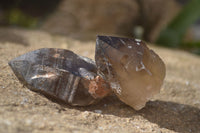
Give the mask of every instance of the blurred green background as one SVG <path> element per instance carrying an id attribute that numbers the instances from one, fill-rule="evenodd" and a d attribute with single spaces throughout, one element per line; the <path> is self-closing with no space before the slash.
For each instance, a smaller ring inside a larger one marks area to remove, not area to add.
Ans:
<path id="1" fill-rule="evenodd" d="M 1 0 L 0 3 L 0 22 L 1 26 L 12 26 L 28 28 L 37 28 L 43 20 L 55 10 L 60 0 L 55 0 L 51 1 L 47 0 Z"/>
<path id="2" fill-rule="evenodd" d="M 185 50 L 193 53 L 200 54 L 200 0 L 134 0 L 94 0 L 55 0 L 51 1 L 47 0 L 1 0 L 0 5 L 0 27 L 9 27 L 29 29 L 35 29 L 44 30 L 53 34 L 57 34 L 71 37 L 82 40 L 87 40 L 94 39 L 97 34 L 101 34 L 114 35 L 139 38 L 157 45 Z"/>

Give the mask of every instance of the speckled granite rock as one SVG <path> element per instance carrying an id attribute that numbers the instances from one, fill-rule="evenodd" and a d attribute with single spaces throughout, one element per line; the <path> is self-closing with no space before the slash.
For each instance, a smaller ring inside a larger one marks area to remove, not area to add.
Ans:
<path id="1" fill-rule="evenodd" d="M 178 132 L 185 133 L 198 133 L 200 130 L 200 88 L 199 90 L 200 82 L 200 57 L 195 55 L 190 54 L 183 51 L 173 50 L 151 46 L 154 51 L 159 54 L 166 64 L 166 77 L 162 88 L 160 94 L 156 96 L 154 101 L 148 102 L 144 109 L 139 111 L 135 111 L 131 108 L 123 103 L 113 96 L 106 98 L 96 105 L 85 107 L 78 107 L 74 108 L 61 106 L 46 99 L 37 94 L 33 93 L 21 85 L 12 72 L 7 63 L 13 58 L 32 50 L 46 47 L 59 48 L 66 48 L 71 50 L 78 54 L 92 58 L 94 57 L 95 50 L 94 46 L 95 42 L 83 42 L 60 36 L 52 36 L 46 32 L 38 31 L 32 31 L 0 28 L 0 34 L 7 32 L 7 39 L 2 40 L 0 36 L 0 118 L 0 132 L 10 132 L 14 133 L 23 132 L 62 132 L 60 133 L 73 132 L 83 133 L 92 132 L 103 132 L 107 133 L 114 132 L 118 133 L 122 132 L 149 133 L 149 132 L 156 133 L 160 132 L 165 133 L 174 133 Z M 8 36 L 12 37 L 14 34 L 18 40 L 16 44 L 14 39 L 10 40 Z"/>

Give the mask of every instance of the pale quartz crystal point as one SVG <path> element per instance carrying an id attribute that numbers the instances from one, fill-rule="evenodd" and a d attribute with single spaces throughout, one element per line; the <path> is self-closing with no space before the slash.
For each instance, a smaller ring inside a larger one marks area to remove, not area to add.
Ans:
<path id="1" fill-rule="evenodd" d="M 98 71 L 98 75 L 99 75 L 105 80 L 109 82 L 111 88 L 119 98 L 121 100 L 128 105 L 132 107 L 136 110 L 140 110 L 145 106 L 146 102 L 150 100 L 152 96 L 159 92 L 164 80 L 166 70 L 164 62 L 161 59 L 156 53 L 148 48 L 144 42 L 138 39 L 132 39 L 115 37 L 107 36 L 98 36 L 96 42 L 96 50 L 95 59 Z"/>

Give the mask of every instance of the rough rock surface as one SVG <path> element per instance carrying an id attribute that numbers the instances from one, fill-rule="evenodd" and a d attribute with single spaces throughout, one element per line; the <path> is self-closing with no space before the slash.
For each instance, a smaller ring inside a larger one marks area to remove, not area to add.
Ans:
<path id="1" fill-rule="evenodd" d="M 57 132 L 65 133 L 68 132 L 81 132 L 79 133 L 94 132 L 96 133 L 101 132 L 118 132 L 116 133 L 124 132 L 147 133 L 151 132 L 156 133 L 160 132 L 165 133 L 173 133 L 177 132 L 186 133 L 199 133 L 200 129 L 200 73 L 200 57 L 182 51 L 165 49 L 152 46 L 150 48 L 160 55 L 165 62 L 167 71 L 165 81 L 160 94 L 155 97 L 156 100 L 147 103 L 146 107 L 139 111 L 135 111 L 130 107 L 121 102 L 116 97 L 111 96 L 101 101 L 96 105 L 85 107 L 75 107 L 67 106 L 65 107 L 52 102 L 45 98 L 35 93 L 30 91 L 21 84 L 14 75 L 8 65 L 8 61 L 15 57 L 16 57 L 29 51 L 45 47 L 62 48 L 73 50 L 75 53 L 94 58 L 95 41 L 89 42 L 81 42 L 60 36 L 52 36 L 47 33 L 39 31 L 33 31 L 6 29 L 1 28 L 0 31 L 0 132 L 10 132 L 14 133 L 23 132 L 43 133 L 48 132 L 52 133 Z M 2 40 L 1 35 L 6 32 L 7 38 Z"/>

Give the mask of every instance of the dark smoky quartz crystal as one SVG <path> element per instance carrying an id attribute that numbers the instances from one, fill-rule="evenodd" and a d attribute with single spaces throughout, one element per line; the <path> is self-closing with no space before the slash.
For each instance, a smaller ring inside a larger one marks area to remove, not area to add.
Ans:
<path id="1" fill-rule="evenodd" d="M 98 101 L 88 92 L 88 88 L 90 80 L 95 78 L 97 69 L 96 68 L 95 62 L 88 58 L 77 55 L 71 51 L 62 49 L 46 48 L 33 51 L 20 56 L 10 61 L 9 64 L 17 77 L 21 82 L 31 90 L 39 93 L 43 95 L 52 100 L 62 101 L 71 105 L 75 105 L 82 106 L 89 105 L 96 101 Z"/>

